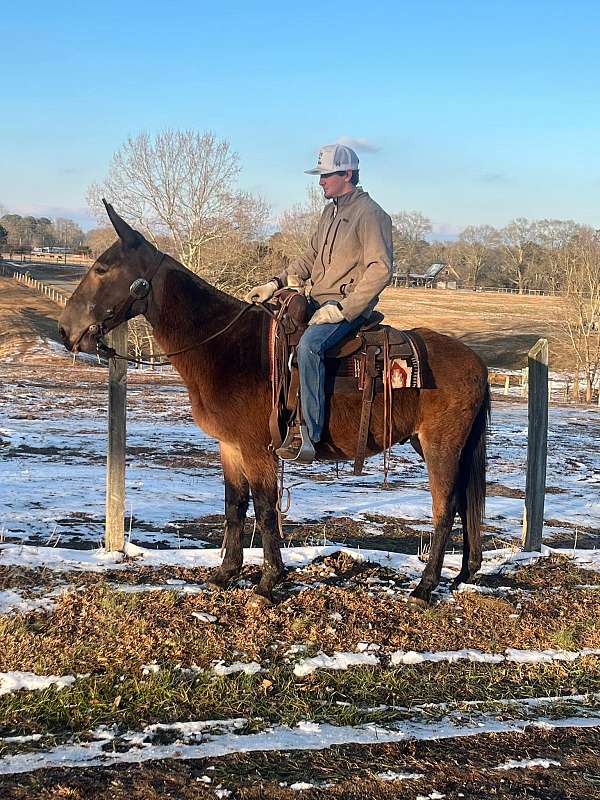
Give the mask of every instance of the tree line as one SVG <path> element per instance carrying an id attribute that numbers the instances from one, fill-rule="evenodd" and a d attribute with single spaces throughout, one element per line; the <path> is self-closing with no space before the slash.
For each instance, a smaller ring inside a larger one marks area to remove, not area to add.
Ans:
<path id="1" fill-rule="evenodd" d="M 53 220 L 46 217 L 22 216 L 18 214 L 4 213 L 0 218 L 0 246 L 18 252 L 27 252 L 39 247 L 65 247 L 71 249 L 80 249 L 86 247 L 86 234 L 75 221 L 67 218 L 57 218 Z"/>

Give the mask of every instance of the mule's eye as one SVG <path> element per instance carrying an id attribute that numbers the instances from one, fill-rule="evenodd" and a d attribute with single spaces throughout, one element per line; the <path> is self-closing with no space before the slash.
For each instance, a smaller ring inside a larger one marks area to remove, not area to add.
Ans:
<path id="1" fill-rule="evenodd" d="M 94 272 L 99 275 L 103 275 L 104 274 L 108 271 L 108 267 L 102 264 L 97 264 L 94 268 Z"/>

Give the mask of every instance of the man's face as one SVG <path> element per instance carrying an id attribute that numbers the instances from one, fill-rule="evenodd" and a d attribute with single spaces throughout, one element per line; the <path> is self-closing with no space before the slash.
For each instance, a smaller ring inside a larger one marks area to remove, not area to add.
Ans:
<path id="1" fill-rule="evenodd" d="M 320 177 L 319 183 L 323 190 L 326 199 L 331 199 L 351 191 L 355 187 L 349 182 L 352 175 L 352 170 L 348 170 L 340 174 L 339 172 L 323 174 Z"/>

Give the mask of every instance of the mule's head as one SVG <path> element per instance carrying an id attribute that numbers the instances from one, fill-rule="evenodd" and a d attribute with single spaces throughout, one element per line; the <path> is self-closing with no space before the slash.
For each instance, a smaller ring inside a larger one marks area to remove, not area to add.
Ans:
<path id="1" fill-rule="evenodd" d="M 152 279 L 163 255 L 139 233 L 132 228 L 116 213 L 111 205 L 103 201 L 110 219 L 118 235 L 118 240 L 99 257 L 86 274 L 69 300 L 59 319 L 59 333 L 66 348 L 71 351 L 95 352 L 99 338 L 124 321 L 145 312 Z"/>

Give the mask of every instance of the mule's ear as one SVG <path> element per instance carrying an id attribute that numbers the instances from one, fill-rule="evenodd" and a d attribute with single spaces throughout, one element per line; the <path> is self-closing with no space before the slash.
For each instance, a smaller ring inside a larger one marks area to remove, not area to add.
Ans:
<path id="1" fill-rule="evenodd" d="M 140 233 L 136 231 L 117 214 L 112 205 L 103 198 L 102 201 L 105 207 L 110 220 L 119 237 L 126 246 L 133 248 L 138 247 L 144 241 L 144 237 Z"/>

